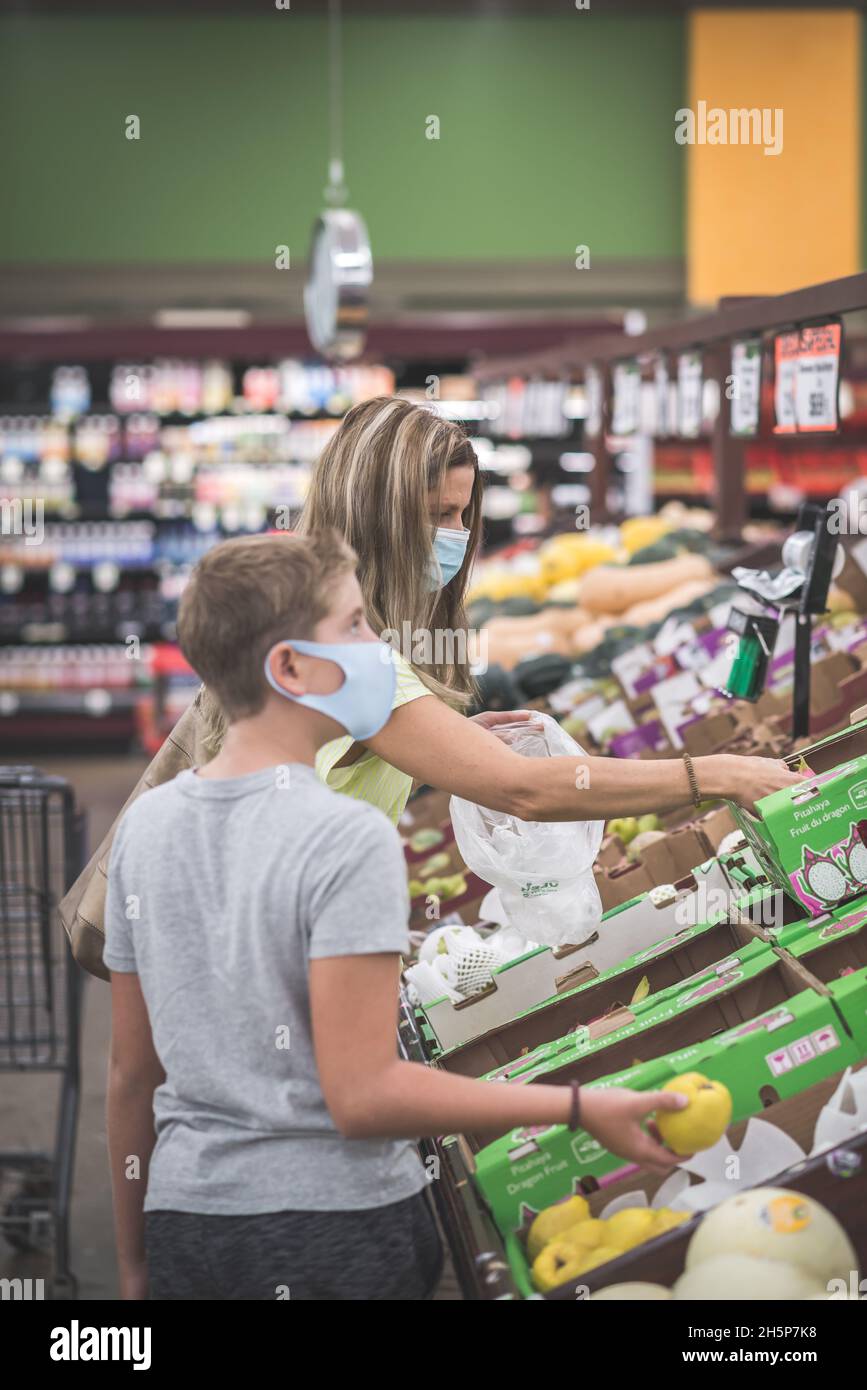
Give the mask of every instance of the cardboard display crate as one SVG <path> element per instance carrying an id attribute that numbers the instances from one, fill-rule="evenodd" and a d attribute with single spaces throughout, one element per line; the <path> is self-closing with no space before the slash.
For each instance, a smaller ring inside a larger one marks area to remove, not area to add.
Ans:
<path id="1" fill-rule="evenodd" d="M 675 1230 L 630 1249 L 618 1258 L 542 1295 L 547 1299 L 574 1301 L 580 1287 L 593 1292 L 618 1283 L 636 1281 L 658 1283 L 670 1288 L 684 1271 L 686 1249 L 702 1218 L 699 1213 Z M 849 1178 L 852 1162 L 828 1162 L 827 1154 L 783 1170 L 760 1184 L 808 1193 L 837 1215 L 849 1235 L 861 1263 L 861 1273 L 867 1271 L 867 1211 L 863 1199 L 863 1186 Z M 795 1141 L 806 1154 L 811 1150 L 818 1115 L 837 1089 L 843 1072 L 837 1072 L 796 1095 L 773 1104 L 761 1112 L 761 1119 Z M 614 1198 L 633 1193 L 644 1195 L 650 1205 L 666 1178 L 639 1169 L 628 1177 L 588 1196 L 591 1217 L 598 1217 Z M 504 1245 L 517 1289 L 523 1296 L 537 1296 L 524 1248 L 523 1235 L 512 1233 Z M 746 1121 L 729 1126 L 728 1134 L 733 1154 L 738 1151 L 747 1128 Z M 861 1162 L 867 1165 L 867 1131 L 846 1144 L 846 1153 L 861 1152 Z"/>
<path id="2" fill-rule="evenodd" d="M 784 943 L 793 956 L 799 959 L 819 978 L 828 984 L 833 999 L 863 1052 L 867 1056 L 867 937 L 867 895 L 861 899 L 847 903 L 827 917 L 803 924 L 801 930 Z"/>
<path id="3" fill-rule="evenodd" d="M 626 861 L 609 868 L 596 869 L 595 876 L 604 910 L 607 911 L 659 885 L 677 882 L 699 865 L 712 858 L 716 852 L 714 846 L 697 822 L 666 832 L 665 838 L 647 846 L 633 862 Z"/>
<path id="4" fill-rule="evenodd" d="M 478 1078 L 579 1027 L 600 1021 L 615 1010 L 628 1008 L 639 986 L 646 986 L 645 992 L 651 999 L 705 973 L 712 967 L 720 971 L 746 946 L 760 938 L 760 929 L 751 922 L 735 923 L 725 921 L 682 928 L 677 934 L 631 956 L 618 966 L 585 982 L 522 1013 L 518 1017 L 442 1054 L 437 1060 L 443 1070 Z"/>
<path id="5" fill-rule="evenodd" d="M 744 917 L 760 927 L 769 941 L 778 946 L 786 946 L 812 924 L 826 920 L 812 918 L 803 906 L 782 889 L 766 883 L 748 889 L 742 896 L 737 898 L 730 914 L 732 921 Z"/>
<path id="6" fill-rule="evenodd" d="M 834 765 L 799 784 L 775 793 L 757 802 L 754 814 L 735 806 L 733 812 L 769 877 L 802 903 L 813 916 L 823 915 L 849 899 L 861 898 L 867 891 L 867 752 L 840 762 L 840 744 L 849 749 L 867 743 L 867 732 L 860 726 L 835 737 L 832 748 L 822 744 L 802 755 L 812 769 L 811 756 L 819 763 L 834 757 Z M 790 760 L 797 765 L 797 754 Z"/>
<path id="7" fill-rule="evenodd" d="M 793 957 L 799 960 L 819 979 L 828 985 L 867 967 L 867 898 L 820 921 L 805 923 L 801 932 L 785 948 Z"/>
<path id="8" fill-rule="evenodd" d="M 831 981 L 828 986 L 832 1000 L 842 1016 L 862 1055 L 867 1055 L 867 967 L 853 971 Z"/>
<path id="9" fill-rule="evenodd" d="M 620 964 L 631 956 L 677 934 L 685 924 L 694 925 L 703 919 L 705 907 L 709 906 L 708 919 L 722 917 L 729 905 L 742 896 L 742 884 L 732 876 L 745 861 L 735 853 L 724 861 L 713 859 L 699 866 L 674 885 L 675 896 L 665 904 L 655 905 L 647 892 L 604 914 L 598 929 L 580 943 L 557 947 L 539 947 L 494 970 L 491 985 L 458 1005 L 445 997 L 424 1005 L 424 1013 L 443 1052 L 509 1022 L 552 996 L 588 982 L 588 969 L 600 974 Z"/>
<path id="10" fill-rule="evenodd" d="M 735 1124 L 864 1059 L 864 1048 L 852 1035 L 829 988 L 817 982 L 719 1035 L 612 1071 L 591 1085 L 622 1086 L 644 1091 L 658 1089 L 675 1077 L 694 1071 L 727 1085 L 732 1097 Z M 585 1131 L 571 1132 L 566 1125 L 518 1127 L 475 1151 L 476 1179 L 503 1234 L 519 1230 L 539 1211 L 571 1192 L 589 1192 L 628 1173 L 631 1168 Z M 613 1066 L 617 1054 L 608 1054 Z"/>
<path id="11" fill-rule="evenodd" d="M 857 719 L 842 730 L 805 746 L 787 756 L 785 760 L 790 767 L 797 768 L 803 758 L 812 772 L 818 774 L 829 772 L 840 765 L 853 759 L 867 754 L 867 719 Z"/>
<path id="12" fill-rule="evenodd" d="M 586 1085 L 628 1065 L 637 1056 L 648 1060 L 713 1039 L 775 1009 L 783 1018 L 787 1001 L 809 988 L 830 998 L 830 989 L 814 978 L 800 963 L 760 941 L 752 941 L 718 964 L 629 1008 L 623 1008 L 487 1073 L 484 1079 L 517 1084 L 567 1084 L 574 1080 Z M 468 1135 L 478 1145 L 494 1135 Z"/>

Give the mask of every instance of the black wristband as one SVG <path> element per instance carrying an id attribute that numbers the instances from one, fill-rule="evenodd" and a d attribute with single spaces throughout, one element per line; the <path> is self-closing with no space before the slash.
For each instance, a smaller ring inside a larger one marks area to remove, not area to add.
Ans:
<path id="1" fill-rule="evenodd" d="M 568 1124 L 570 1131 L 576 1131 L 580 1125 L 580 1087 L 578 1081 L 574 1080 L 570 1083 L 571 1091 L 571 1101 L 570 1114 Z"/>

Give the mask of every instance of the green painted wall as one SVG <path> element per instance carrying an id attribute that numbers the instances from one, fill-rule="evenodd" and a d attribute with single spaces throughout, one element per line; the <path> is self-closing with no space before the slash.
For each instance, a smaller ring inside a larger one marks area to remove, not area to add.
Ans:
<path id="1" fill-rule="evenodd" d="M 560 18 L 359 18 L 345 21 L 345 156 L 352 203 L 366 215 L 378 259 L 573 258 L 575 244 L 587 243 L 594 257 L 669 257 L 683 254 L 683 150 L 673 141 L 674 110 L 683 103 L 685 56 L 683 23 L 677 17 L 604 17 L 578 11 Z M 2 115 L 0 260 L 98 261 L 272 260 L 278 242 L 305 256 L 311 222 L 320 205 L 327 160 L 326 28 L 323 21 L 276 10 L 267 17 L 7 17 L 0 20 L 0 111 Z M 141 141 L 126 140 L 123 120 L 132 112 L 142 119 Z M 425 139 L 425 118 L 440 116 L 441 140 Z"/>

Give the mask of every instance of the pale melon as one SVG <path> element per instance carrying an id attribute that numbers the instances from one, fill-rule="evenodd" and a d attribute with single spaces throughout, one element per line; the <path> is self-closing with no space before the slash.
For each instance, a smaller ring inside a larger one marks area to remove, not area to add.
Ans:
<path id="1" fill-rule="evenodd" d="M 809 1299 L 823 1291 L 819 1281 L 797 1266 L 740 1253 L 724 1253 L 707 1259 L 688 1268 L 673 1286 L 674 1301 L 784 1301 Z"/>
<path id="2" fill-rule="evenodd" d="M 832 1277 L 847 1280 L 858 1267 L 855 1250 L 837 1219 L 818 1202 L 800 1193 L 780 1188 L 762 1187 L 742 1192 L 721 1203 L 703 1218 L 687 1249 L 686 1266 L 689 1271 L 715 1257 L 728 1254 L 746 1255 L 796 1266 L 824 1287 Z"/>
<path id="3" fill-rule="evenodd" d="M 669 1300 L 673 1297 L 670 1290 L 658 1284 L 635 1281 L 611 1285 L 591 1295 L 589 1301 L 606 1301 L 613 1300 L 636 1301 L 656 1301 Z"/>

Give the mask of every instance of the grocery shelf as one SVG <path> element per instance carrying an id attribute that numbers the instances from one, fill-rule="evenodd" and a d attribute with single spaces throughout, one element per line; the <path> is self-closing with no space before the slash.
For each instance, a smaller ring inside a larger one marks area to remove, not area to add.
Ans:
<path id="1" fill-rule="evenodd" d="M 36 714 L 47 715 L 86 716 L 90 719 L 101 718 L 104 714 L 133 711 L 142 697 L 142 690 L 114 690 L 98 687 L 93 687 L 78 694 L 70 690 L 52 691 L 31 691 L 19 692 L 7 690 L 0 692 L 0 718 L 7 719 Z"/>

